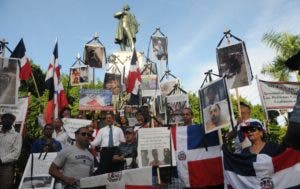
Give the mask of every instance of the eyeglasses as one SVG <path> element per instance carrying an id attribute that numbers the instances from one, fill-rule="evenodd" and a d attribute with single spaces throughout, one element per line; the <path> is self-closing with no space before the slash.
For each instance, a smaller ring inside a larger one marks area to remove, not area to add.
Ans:
<path id="1" fill-rule="evenodd" d="M 84 137 L 88 136 L 89 137 L 93 136 L 91 134 L 86 132 L 81 132 L 83 133 L 77 133 Z"/>
<path id="2" fill-rule="evenodd" d="M 245 133 L 249 132 L 252 133 L 260 129 L 256 128 L 257 127 L 249 127 L 247 128 L 243 128 L 243 132 Z"/>

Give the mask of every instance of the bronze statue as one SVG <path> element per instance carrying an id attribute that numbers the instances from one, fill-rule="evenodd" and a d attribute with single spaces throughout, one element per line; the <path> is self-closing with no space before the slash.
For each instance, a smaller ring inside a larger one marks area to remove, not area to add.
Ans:
<path id="1" fill-rule="evenodd" d="M 135 16 L 129 12 L 130 8 L 127 4 L 123 6 L 123 11 L 119 12 L 118 12 L 113 16 L 118 19 L 119 19 L 119 22 L 116 30 L 115 39 L 115 43 L 120 44 L 121 51 L 125 51 L 126 49 L 126 47 L 130 47 L 132 51 L 134 49 L 134 45 L 136 40 L 136 34 L 138 31 L 138 27 L 139 25 L 135 18 Z"/>

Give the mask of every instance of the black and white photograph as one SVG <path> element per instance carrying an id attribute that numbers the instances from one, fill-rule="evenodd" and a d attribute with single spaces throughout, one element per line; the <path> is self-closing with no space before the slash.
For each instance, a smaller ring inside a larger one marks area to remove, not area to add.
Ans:
<path id="1" fill-rule="evenodd" d="M 199 94 L 201 101 L 201 107 L 204 108 L 209 107 L 207 106 L 212 105 L 220 101 L 227 99 L 227 92 L 226 87 L 224 81 L 224 79 L 220 79 L 213 82 L 199 90 Z"/>
<path id="2" fill-rule="evenodd" d="M 228 46 L 220 48 L 217 48 L 217 58 L 219 73 L 220 75 L 224 76 L 226 75 L 228 86 L 230 89 L 250 85 L 253 78 L 248 56 L 246 50 L 245 46 L 243 42 L 242 42 Z"/>
<path id="3" fill-rule="evenodd" d="M 91 66 L 89 67 L 98 68 L 103 68 L 106 63 L 106 57 L 105 48 L 102 46 L 95 44 L 96 45 L 86 44 L 84 50 L 84 60 L 85 64 Z"/>
<path id="4" fill-rule="evenodd" d="M 120 74 L 106 73 L 105 72 L 104 83 L 104 88 L 108 90 L 111 90 L 113 93 L 113 95 L 119 95 L 121 91 L 122 87 L 121 89 L 121 76 Z"/>
<path id="5" fill-rule="evenodd" d="M 52 181 L 52 177 L 50 176 L 36 176 L 32 178 L 32 180 L 31 181 L 31 177 L 25 177 L 23 181 L 23 184 L 21 189 L 29 189 L 34 187 L 35 188 L 48 188 L 50 189 L 51 187 Z"/>
<path id="6" fill-rule="evenodd" d="M 199 90 L 199 96 L 201 104 L 201 109 L 203 120 L 203 124 L 205 127 L 205 132 L 208 133 L 213 131 L 218 130 L 224 127 L 227 127 L 231 125 L 231 113 L 229 107 L 229 103 L 228 99 L 229 99 L 224 78 L 222 78 L 210 83 Z"/>
<path id="7" fill-rule="evenodd" d="M 19 72 L 18 59 L 9 58 L 0 58 L 0 105 L 14 105 L 17 103 L 18 95 Z"/>
<path id="8" fill-rule="evenodd" d="M 159 61 L 163 61 L 167 60 L 168 55 L 167 48 L 167 38 L 163 37 L 153 37 L 152 35 L 151 39 L 152 37 L 153 56 L 154 54 L 155 59 Z"/>
<path id="9" fill-rule="evenodd" d="M 89 82 L 89 71 L 88 66 L 83 65 L 83 66 L 74 67 L 70 68 L 70 82 L 71 86 L 76 86 L 86 84 L 90 83 Z"/>
<path id="10" fill-rule="evenodd" d="M 175 95 L 167 96 L 167 107 L 165 107 L 169 109 L 170 120 L 170 124 L 176 124 L 181 125 L 184 123 L 182 115 L 182 112 L 184 108 L 189 107 L 188 95 L 186 94 L 181 94 L 179 95 Z"/>

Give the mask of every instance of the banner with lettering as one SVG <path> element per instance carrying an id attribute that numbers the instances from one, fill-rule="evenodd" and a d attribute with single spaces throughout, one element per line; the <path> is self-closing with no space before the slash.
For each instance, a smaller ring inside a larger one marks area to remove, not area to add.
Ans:
<path id="1" fill-rule="evenodd" d="M 297 94 L 297 92 L 300 88 L 300 83 L 298 82 L 272 82 L 268 81 L 258 80 L 258 87 L 263 105 L 265 106 L 266 110 L 279 109 L 288 109 L 293 108 L 296 102 Z"/>

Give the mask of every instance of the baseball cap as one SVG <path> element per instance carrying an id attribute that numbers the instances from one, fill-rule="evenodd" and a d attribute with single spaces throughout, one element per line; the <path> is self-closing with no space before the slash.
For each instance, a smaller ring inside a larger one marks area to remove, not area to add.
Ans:
<path id="1" fill-rule="evenodd" d="M 134 128 L 132 127 L 128 127 L 127 129 L 126 127 L 125 133 L 133 133 L 134 132 Z"/>
<path id="2" fill-rule="evenodd" d="M 248 128 L 250 127 L 254 127 L 260 130 L 265 132 L 266 130 L 265 126 L 257 119 L 252 119 L 252 118 L 250 119 L 243 124 L 242 125 L 241 129 L 243 130 Z"/>

